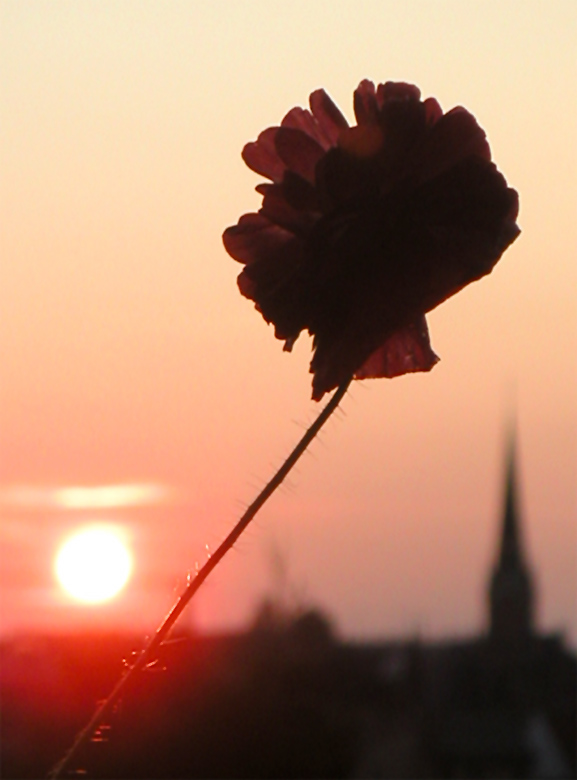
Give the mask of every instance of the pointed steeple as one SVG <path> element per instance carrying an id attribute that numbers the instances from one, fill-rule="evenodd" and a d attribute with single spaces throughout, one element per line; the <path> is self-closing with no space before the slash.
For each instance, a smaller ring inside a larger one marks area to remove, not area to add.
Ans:
<path id="1" fill-rule="evenodd" d="M 500 568 L 507 568 L 522 565 L 523 557 L 521 545 L 518 509 L 516 463 L 516 444 L 514 430 L 509 436 L 506 467 L 503 520 L 500 542 L 499 564 Z"/>
<path id="2" fill-rule="evenodd" d="M 533 588 L 530 572 L 525 559 L 521 537 L 521 522 L 519 510 L 517 474 L 516 439 L 514 426 L 511 426 L 508 439 L 505 480 L 504 502 L 497 560 L 492 573 L 489 590 L 490 610 L 490 635 L 499 641 L 514 642 L 529 637 L 533 631 Z"/>

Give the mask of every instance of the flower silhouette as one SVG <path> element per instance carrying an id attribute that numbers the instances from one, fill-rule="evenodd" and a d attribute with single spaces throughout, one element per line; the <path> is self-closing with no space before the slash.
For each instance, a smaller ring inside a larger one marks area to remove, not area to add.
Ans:
<path id="1" fill-rule="evenodd" d="M 247 166 L 271 180 L 256 187 L 263 196 L 261 211 L 243 215 L 237 224 L 223 232 L 225 250 L 245 266 L 238 279 L 240 292 L 252 301 L 289 351 L 303 329 L 313 335 L 313 397 L 315 401 L 348 378 L 391 377 L 414 371 L 429 371 L 438 360 L 430 346 L 425 314 L 471 282 L 489 273 L 505 250 L 517 237 L 518 196 L 493 164 L 485 134 L 471 114 L 460 106 L 444 114 L 435 98 L 421 101 L 418 87 L 403 83 L 374 84 L 364 79 L 354 93 L 355 126 L 351 127 L 323 89 L 310 94 L 310 111 L 294 107 L 277 127 L 268 128 L 242 150 Z"/>

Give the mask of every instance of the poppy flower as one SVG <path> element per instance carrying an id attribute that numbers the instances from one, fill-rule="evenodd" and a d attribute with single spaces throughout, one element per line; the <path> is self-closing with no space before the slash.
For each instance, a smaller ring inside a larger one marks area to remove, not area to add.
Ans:
<path id="1" fill-rule="evenodd" d="M 354 93 L 355 126 L 351 126 L 322 88 L 310 94 L 310 110 L 293 107 L 278 126 L 266 129 L 243 149 L 242 158 L 251 169 L 271 180 L 255 187 L 264 198 L 259 212 L 246 214 L 222 235 L 226 251 L 245 266 L 238 279 L 239 291 L 253 302 L 289 352 L 302 330 L 313 336 L 313 398 L 317 400 L 349 378 L 391 377 L 414 371 L 429 371 L 438 360 L 430 345 L 425 314 L 471 282 L 488 274 L 517 235 L 518 196 L 494 165 L 485 134 L 472 115 L 461 106 L 444 113 L 435 98 L 421 99 L 419 88 L 405 83 L 374 84 L 364 79 Z"/>

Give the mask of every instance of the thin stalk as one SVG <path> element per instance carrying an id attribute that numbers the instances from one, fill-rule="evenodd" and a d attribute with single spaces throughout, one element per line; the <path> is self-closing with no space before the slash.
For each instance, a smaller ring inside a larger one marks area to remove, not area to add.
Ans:
<path id="1" fill-rule="evenodd" d="M 188 584 L 154 635 L 133 664 L 128 667 L 108 697 L 98 708 L 86 726 L 77 736 L 72 746 L 64 756 L 52 769 L 47 777 L 51 780 L 62 777 L 62 773 L 67 769 L 82 747 L 89 741 L 100 726 L 107 720 L 123 690 L 135 674 L 153 661 L 158 650 L 184 609 L 209 575 L 232 547 L 260 509 L 281 484 L 340 403 L 353 379 L 351 378 L 341 384 L 282 465 L 242 516 L 234 528 Z"/>

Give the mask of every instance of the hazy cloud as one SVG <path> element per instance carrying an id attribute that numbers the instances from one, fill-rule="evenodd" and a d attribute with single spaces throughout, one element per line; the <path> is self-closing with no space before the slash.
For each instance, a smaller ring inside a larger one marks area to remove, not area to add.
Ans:
<path id="1" fill-rule="evenodd" d="M 0 489 L 0 505 L 24 509 L 58 508 L 63 509 L 100 509 L 122 507 L 159 505 L 167 503 L 174 499 L 175 491 L 169 486 L 158 483 L 123 483 L 106 485 L 50 487 L 29 485 L 13 485 Z"/>

